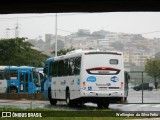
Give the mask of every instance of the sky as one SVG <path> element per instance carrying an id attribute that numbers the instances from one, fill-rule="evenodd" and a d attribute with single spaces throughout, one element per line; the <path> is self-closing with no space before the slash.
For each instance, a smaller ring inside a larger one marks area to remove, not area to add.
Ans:
<path id="1" fill-rule="evenodd" d="M 144 37 L 153 39 L 154 38 L 160 38 L 160 12 L 104 12 L 102 13 L 57 13 L 57 34 L 65 36 L 70 34 L 73 33 L 78 32 L 78 29 L 86 29 L 90 30 L 91 33 L 95 31 L 103 30 L 112 32 L 134 34 L 142 34 Z M 42 14 L 0 14 L 0 38 L 10 38 L 15 36 L 15 31 L 16 23 L 20 24 L 19 25 L 19 37 L 26 37 L 30 39 L 36 39 L 40 37 L 38 36 L 42 36 L 43 41 L 44 39 L 45 34 L 55 34 L 55 19 L 56 13 L 44 13 Z"/>

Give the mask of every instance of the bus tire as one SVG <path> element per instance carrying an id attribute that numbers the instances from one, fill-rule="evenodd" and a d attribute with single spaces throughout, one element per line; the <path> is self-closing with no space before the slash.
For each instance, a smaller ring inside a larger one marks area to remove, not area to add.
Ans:
<path id="1" fill-rule="evenodd" d="M 105 108 L 103 109 L 108 109 L 109 105 L 109 101 L 102 101 L 97 103 L 97 107 L 100 109 Z"/>
<path id="2" fill-rule="evenodd" d="M 103 107 L 103 103 L 97 103 L 97 105 L 98 109 L 102 109 Z"/>
<path id="3" fill-rule="evenodd" d="M 70 92 L 68 88 L 66 91 L 66 101 L 67 105 L 70 105 Z"/>
<path id="4" fill-rule="evenodd" d="M 18 93 L 18 89 L 14 86 L 12 86 L 8 88 L 8 93 Z"/>
<path id="5" fill-rule="evenodd" d="M 108 109 L 109 105 L 109 102 L 105 102 L 107 103 L 104 103 L 103 107 L 104 105 L 104 108 Z"/>
<path id="6" fill-rule="evenodd" d="M 77 105 L 75 101 L 74 100 L 70 100 L 70 92 L 68 88 L 66 91 L 66 101 L 67 105 L 70 105 L 68 106 L 73 107 Z"/>
<path id="7" fill-rule="evenodd" d="M 56 105 L 57 101 L 56 99 L 52 99 L 51 89 L 49 89 L 48 93 L 48 97 L 51 105 Z"/>
<path id="8" fill-rule="evenodd" d="M 124 102 L 127 102 L 127 97 L 125 97 L 124 100 Z"/>

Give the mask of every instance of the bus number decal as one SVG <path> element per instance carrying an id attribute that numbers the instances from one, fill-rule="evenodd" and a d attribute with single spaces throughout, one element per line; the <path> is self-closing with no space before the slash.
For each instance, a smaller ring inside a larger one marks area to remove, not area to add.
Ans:
<path id="1" fill-rule="evenodd" d="M 96 82 L 96 77 L 92 76 L 91 76 L 87 78 L 87 82 Z"/>
<path id="2" fill-rule="evenodd" d="M 115 76 L 113 76 L 112 78 L 111 76 L 111 81 L 114 82 L 118 82 L 119 80 L 119 78 Z"/>

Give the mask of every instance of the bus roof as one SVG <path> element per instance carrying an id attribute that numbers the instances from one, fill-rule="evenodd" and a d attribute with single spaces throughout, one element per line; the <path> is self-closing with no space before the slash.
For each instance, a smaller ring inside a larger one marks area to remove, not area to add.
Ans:
<path id="1" fill-rule="evenodd" d="M 118 55 L 122 55 L 122 52 L 114 51 L 107 51 L 93 50 L 74 50 L 76 51 L 72 51 L 68 53 L 65 55 L 63 55 L 55 57 L 51 57 L 46 60 L 45 63 L 48 63 L 54 60 L 59 60 L 67 58 L 81 56 L 83 54 L 109 54 Z"/>
<path id="2" fill-rule="evenodd" d="M 38 71 L 43 71 L 44 68 L 38 68 L 37 67 Z"/>
<path id="3" fill-rule="evenodd" d="M 8 66 L 6 66 L 0 66 L 0 70 L 6 69 L 4 68 Z"/>
<path id="4" fill-rule="evenodd" d="M 26 66 L 8 66 L 4 68 L 6 69 L 4 70 L 31 70 L 36 67 Z"/>

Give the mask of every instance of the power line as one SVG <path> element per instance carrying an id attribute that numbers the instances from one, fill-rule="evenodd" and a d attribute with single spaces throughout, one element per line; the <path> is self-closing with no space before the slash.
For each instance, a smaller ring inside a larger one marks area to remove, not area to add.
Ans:
<path id="1" fill-rule="evenodd" d="M 33 16 L 19 17 L 14 17 L 4 18 L 0 18 L 0 21 L 8 20 L 21 19 L 31 19 L 38 18 L 51 17 L 55 17 L 54 13 L 53 15 L 45 15 L 37 16 Z M 75 13 L 73 14 L 67 13 L 63 14 L 56 15 L 58 16 L 56 17 L 63 16 L 69 16 L 78 15 L 91 14 L 89 13 Z"/>
<path id="2" fill-rule="evenodd" d="M 73 32 L 61 29 L 58 29 L 58 30 L 70 33 L 75 33 Z"/>

